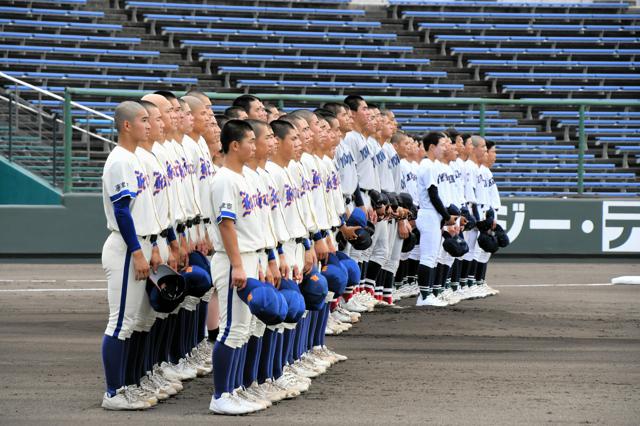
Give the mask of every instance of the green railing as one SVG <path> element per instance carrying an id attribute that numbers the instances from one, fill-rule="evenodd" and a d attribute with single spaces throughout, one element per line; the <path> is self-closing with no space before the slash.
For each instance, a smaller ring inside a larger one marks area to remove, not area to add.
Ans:
<path id="1" fill-rule="evenodd" d="M 587 142 L 585 130 L 585 117 L 586 107 L 595 106 L 623 106 L 640 107 L 640 100 L 624 100 L 568 99 L 564 98 L 554 99 L 504 99 L 449 97 L 445 98 L 427 97 L 365 96 L 366 100 L 385 106 L 385 104 L 410 104 L 415 106 L 422 105 L 479 105 L 479 121 L 480 135 L 485 136 L 485 114 L 487 105 L 530 106 L 552 105 L 557 106 L 574 106 L 579 108 L 578 134 L 579 138 L 578 153 L 578 193 L 582 194 L 584 190 L 584 155 L 587 148 Z M 71 167 L 72 122 L 71 111 L 72 95 L 98 95 L 107 97 L 128 98 L 137 99 L 150 92 L 138 90 L 92 89 L 72 88 L 66 88 L 65 93 L 64 113 L 65 129 L 64 193 L 72 192 Z M 256 96 L 266 101 L 276 101 L 282 107 L 285 101 L 308 102 L 321 102 L 342 101 L 345 96 L 329 95 L 265 94 L 257 93 Z M 213 100 L 234 100 L 239 94 L 237 93 L 206 93 Z M 174 92 L 179 96 L 185 92 Z"/>

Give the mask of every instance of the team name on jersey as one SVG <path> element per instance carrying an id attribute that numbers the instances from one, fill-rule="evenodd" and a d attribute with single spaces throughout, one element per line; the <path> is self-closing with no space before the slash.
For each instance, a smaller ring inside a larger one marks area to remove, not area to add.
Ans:
<path id="1" fill-rule="evenodd" d="M 396 154 L 389 160 L 388 167 L 391 169 L 393 169 L 400 165 L 400 159 L 398 155 Z"/>
<path id="2" fill-rule="evenodd" d="M 347 152 L 338 157 L 336 161 L 339 167 L 343 168 L 348 165 L 354 163 L 354 160 L 355 161 L 351 152 Z"/>
<path id="3" fill-rule="evenodd" d="M 211 175 L 212 170 L 211 169 L 210 163 L 206 161 L 203 157 L 199 157 L 200 165 L 200 175 L 199 180 L 204 180 Z"/>
<path id="4" fill-rule="evenodd" d="M 318 170 L 314 169 L 312 169 L 312 180 L 311 189 L 315 189 L 321 186 L 322 184 L 322 179 Z"/>
<path id="5" fill-rule="evenodd" d="M 373 161 L 374 167 L 375 167 L 380 164 L 381 164 L 386 160 L 386 156 L 384 152 L 381 150 L 374 156 Z"/>
<path id="6" fill-rule="evenodd" d="M 149 179 L 148 175 L 137 170 L 135 170 L 135 174 L 137 183 L 137 188 L 136 195 L 140 194 L 143 191 L 149 187 Z"/>
<path id="7" fill-rule="evenodd" d="M 153 171 L 153 194 L 154 196 L 160 193 L 161 191 L 169 186 L 169 183 L 167 178 L 164 174 L 157 171 Z"/>
<path id="8" fill-rule="evenodd" d="M 370 156 L 370 151 L 368 146 L 366 146 L 359 150 L 360 155 L 364 161 L 365 160 Z"/>
<path id="9" fill-rule="evenodd" d="M 454 183 L 454 176 L 453 174 L 449 174 L 446 172 L 441 172 L 437 177 L 437 183 L 439 184 L 444 182 L 453 183 Z"/>
<path id="10" fill-rule="evenodd" d="M 288 184 L 285 184 L 284 187 L 285 207 L 289 206 L 298 198 L 296 194 L 297 190 Z"/>
<path id="11" fill-rule="evenodd" d="M 279 203 L 280 203 L 280 199 L 278 195 L 277 191 L 273 186 L 269 185 L 269 202 L 272 210 L 276 209 Z"/>
<path id="12" fill-rule="evenodd" d="M 256 206 L 257 194 L 251 195 L 243 191 L 240 191 L 239 196 L 240 194 L 243 211 L 242 217 L 245 217 L 251 214 Z"/>

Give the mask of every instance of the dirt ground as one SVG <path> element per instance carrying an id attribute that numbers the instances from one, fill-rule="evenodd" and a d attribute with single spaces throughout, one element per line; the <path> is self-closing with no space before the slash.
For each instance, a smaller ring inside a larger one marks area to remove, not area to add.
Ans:
<path id="1" fill-rule="evenodd" d="M 607 286 L 613 276 L 640 275 L 640 261 L 613 262 L 599 261 L 577 262 L 561 261 L 496 261 L 489 266 L 488 279 L 502 294 L 488 299 L 463 302 L 456 306 L 440 309 L 414 308 L 415 299 L 403 300 L 397 309 L 385 308 L 363 316 L 363 320 L 347 333 L 327 339 L 330 347 L 350 358 L 314 381 L 308 393 L 258 414 L 235 418 L 216 417 L 207 412 L 213 383 L 210 376 L 186 383 L 184 392 L 146 412 L 106 412 L 99 407 L 104 386 L 99 346 L 107 315 L 105 284 L 98 260 L 79 263 L 0 263 L 0 424 L 229 424 L 501 424 L 640 424 L 640 286 Z M 47 291 L 15 292 L 27 289 L 54 289 Z"/>

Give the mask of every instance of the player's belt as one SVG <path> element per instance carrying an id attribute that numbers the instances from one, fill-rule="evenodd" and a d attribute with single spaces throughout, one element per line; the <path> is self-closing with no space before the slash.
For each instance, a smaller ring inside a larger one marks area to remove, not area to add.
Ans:
<path id="1" fill-rule="evenodd" d="M 296 238 L 295 241 L 296 244 L 303 244 L 306 239 L 307 238 L 300 237 L 298 238 Z"/>
<path id="2" fill-rule="evenodd" d="M 160 234 L 159 235 L 163 238 L 167 238 L 169 231 L 168 227 L 167 229 L 162 230 Z"/>
<path id="3" fill-rule="evenodd" d="M 343 194 L 344 202 L 345 200 L 345 205 L 349 205 L 351 203 L 352 199 L 350 195 L 347 195 Z"/>
<path id="4" fill-rule="evenodd" d="M 366 195 L 370 195 L 370 192 L 373 190 L 369 189 L 364 189 L 360 188 L 360 192 L 363 193 L 368 194 Z"/>

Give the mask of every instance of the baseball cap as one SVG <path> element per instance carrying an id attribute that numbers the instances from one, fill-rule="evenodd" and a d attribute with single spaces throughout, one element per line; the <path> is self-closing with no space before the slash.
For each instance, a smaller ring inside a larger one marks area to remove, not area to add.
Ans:
<path id="1" fill-rule="evenodd" d="M 344 291 L 346 287 L 348 278 L 346 269 L 342 265 L 340 261 L 335 254 L 329 253 L 327 264 L 322 267 L 321 272 L 327 280 L 328 290 L 333 292 L 337 296 L 341 295 Z"/>
<path id="2" fill-rule="evenodd" d="M 494 253 L 498 251 L 499 247 L 496 237 L 486 232 L 481 232 L 478 237 L 477 242 L 481 249 L 485 251 L 490 253 Z"/>
<path id="3" fill-rule="evenodd" d="M 406 253 L 412 251 L 416 245 L 418 240 L 417 239 L 416 235 L 413 231 L 409 233 L 408 237 L 403 240 L 401 252 Z"/>
<path id="4" fill-rule="evenodd" d="M 193 265 L 197 266 L 201 268 L 209 275 L 209 279 L 211 280 L 210 272 L 211 268 L 210 262 L 205 255 L 198 251 L 190 252 L 188 256 L 189 261 L 189 265 Z"/>
<path id="5" fill-rule="evenodd" d="M 357 239 L 349 241 L 353 248 L 357 250 L 365 250 L 369 248 L 372 244 L 371 235 L 367 227 L 356 230 Z"/>
<path id="6" fill-rule="evenodd" d="M 498 242 L 499 247 L 503 248 L 508 246 L 510 244 L 510 240 L 507 234 L 504 230 L 500 225 L 496 225 L 495 231 L 495 235 Z"/>
<path id="7" fill-rule="evenodd" d="M 359 208 L 355 208 L 351 213 L 351 214 L 347 220 L 347 226 L 359 226 L 363 228 L 367 225 L 367 221 L 365 212 Z"/>
<path id="8" fill-rule="evenodd" d="M 191 265 L 179 273 L 184 277 L 186 284 L 187 295 L 200 298 L 212 288 L 212 282 L 209 274 L 202 268 L 195 265 Z"/>
<path id="9" fill-rule="evenodd" d="M 306 309 L 313 311 L 317 311 L 323 307 L 326 296 L 328 292 L 328 284 L 326 279 L 315 266 L 309 273 L 304 276 L 299 288 L 305 300 Z"/>
<path id="10" fill-rule="evenodd" d="M 442 234 L 446 237 L 443 243 L 443 247 L 446 252 L 453 257 L 458 257 L 462 256 L 467 253 L 469 249 L 468 245 L 464 239 L 459 235 L 453 237 L 449 236 L 447 239 L 448 234 L 446 232 Z"/>
<path id="11" fill-rule="evenodd" d="M 237 292 L 238 296 L 249 306 L 250 312 L 267 325 L 271 325 L 280 324 L 286 315 L 286 301 L 278 295 L 274 287 L 270 285 L 253 278 L 248 278 L 245 287 Z"/>
<path id="12" fill-rule="evenodd" d="M 342 252 L 337 252 L 336 255 L 342 264 L 345 268 L 347 272 L 347 285 L 354 286 L 358 285 L 360 280 L 361 273 L 358 265 L 356 261 L 350 258 L 349 256 Z"/>
<path id="13" fill-rule="evenodd" d="M 159 266 L 155 273 L 152 269 L 146 284 L 146 291 L 148 295 L 150 304 L 155 311 L 163 313 L 169 313 L 174 311 L 184 300 L 186 293 L 186 283 L 184 277 L 179 274 L 167 265 L 164 264 Z"/>
<path id="14" fill-rule="evenodd" d="M 303 315 L 306 308 L 304 298 L 300 291 L 297 284 L 293 280 L 287 279 L 282 279 L 278 290 L 284 297 L 287 302 L 288 310 L 284 322 L 291 323 L 297 323 Z"/>

